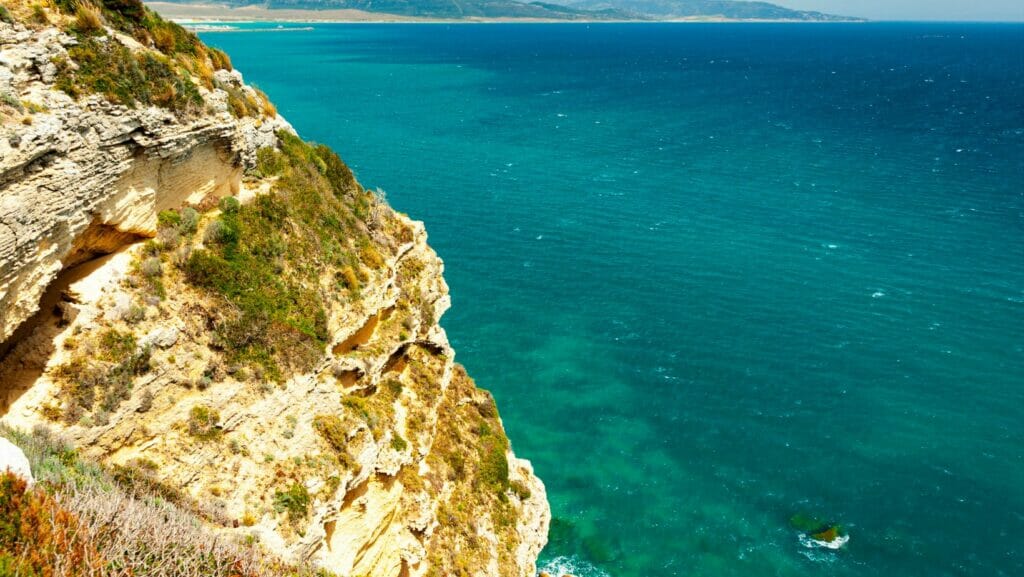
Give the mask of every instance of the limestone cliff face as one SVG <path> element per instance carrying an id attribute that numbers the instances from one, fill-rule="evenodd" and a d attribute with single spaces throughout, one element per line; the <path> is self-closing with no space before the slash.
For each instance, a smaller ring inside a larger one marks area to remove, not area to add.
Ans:
<path id="1" fill-rule="evenodd" d="M 0 417 L 18 428 L 44 424 L 59 431 L 89 456 L 145 474 L 178 493 L 224 533 L 255 537 L 286 560 L 313 563 L 339 575 L 533 575 L 550 517 L 543 485 L 510 449 L 491 395 L 479 390 L 459 364 L 438 321 L 449 305 L 442 263 L 428 245 L 424 229 L 358 186 L 333 154 L 300 142 L 284 119 L 266 105 L 259 114 L 238 114 L 238 99 L 260 100 L 235 71 L 219 70 L 197 84 L 200 103 L 186 113 L 157 106 L 117 104 L 104 94 L 71 94 L 59 88 L 82 35 L 68 34 L 57 12 L 51 25 L 0 22 L 0 373 Z M 252 296 L 258 285 L 237 286 L 244 267 L 225 277 L 202 266 L 210 262 L 233 266 L 238 254 L 264 242 L 285 296 L 269 304 Z M 119 43 L 141 59 L 150 50 L 145 33 L 107 26 L 88 42 Z"/>

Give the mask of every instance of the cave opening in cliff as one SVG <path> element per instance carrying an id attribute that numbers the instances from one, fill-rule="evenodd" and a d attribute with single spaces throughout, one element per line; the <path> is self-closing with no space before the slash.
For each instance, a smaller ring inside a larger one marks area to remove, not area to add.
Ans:
<path id="1" fill-rule="evenodd" d="M 334 372 L 334 376 L 339 386 L 344 390 L 354 387 L 357 383 L 366 373 L 360 368 L 354 368 L 352 369 L 336 369 Z"/>
<path id="2" fill-rule="evenodd" d="M 347 338 L 334 346 L 331 352 L 336 356 L 344 355 L 368 343 L 372 338 L 381 319 L 381 311 L 370 316 L 364 324 L 356 331 Z"/>
<path id="3" fill-rule="evenodd" d="M 386 374 L 394 372 L 400 374 L 404 369 L 408 360 L 406 356 L 411 343 L 404 343 L 390 355 L 382 367 L 382 374 Z"/>

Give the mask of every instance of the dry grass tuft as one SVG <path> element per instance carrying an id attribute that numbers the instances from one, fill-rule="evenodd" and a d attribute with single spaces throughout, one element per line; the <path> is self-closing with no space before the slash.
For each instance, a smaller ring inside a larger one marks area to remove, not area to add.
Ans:
<path id="1" fill-rule="evenodd" d="M 103 31 L 103 21 L 100 11 L 94 5 L 82 2 L 78 7 L 76 11 L 74 29 L 84 34 L 95 34 Z"/>

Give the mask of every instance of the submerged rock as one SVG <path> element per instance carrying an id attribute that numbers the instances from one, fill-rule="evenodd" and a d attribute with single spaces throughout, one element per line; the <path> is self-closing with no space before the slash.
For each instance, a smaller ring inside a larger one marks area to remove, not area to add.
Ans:
<path id="1" fill-rule="evenodd" d="M 799 538 L 802 544 L 807 548 L 820 547 L 832 549 L 838 549 L 844 546 L 849 540 L 849 536 L 841 525 L 828 522 L 823 522 L 819 519 L 800 513 L 790 518 L 790 524 L 796 529 L 801 531 Z"/>
<path id="2" fill-rule="evenodd" d="M 831 543 L 840 537 L 837 526 L 830 526 L 818 532 L 811 534 L 811 537 L 816 540 Z"/>

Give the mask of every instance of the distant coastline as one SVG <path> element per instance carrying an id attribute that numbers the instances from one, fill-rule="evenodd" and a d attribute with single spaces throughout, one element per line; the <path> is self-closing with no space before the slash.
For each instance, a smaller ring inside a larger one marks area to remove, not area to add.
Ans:
<path id="1" fill-rule="evenodd" d="M 859 19 L 828 21 L 750 19 L 734 19 L 718 17 L 701 17 L 670 19 L 612 18 L 604 19 L 593 18 L 573 19 L 500 17 L 496 18 L 473 17 L 458 19 L 416 17 L 349 9 L 316 10 L 294 9 L 270 9 L 259 6 L 247 6 L 234 8 L 218 4 L 183 4 L 168 2 L 147 2 L 146 4 L 164 17 L 175 21 L 183 26 L 203 32 L 216 31 L 236 31 L 237 29 L 215 29 L 203 28 L 204 24 L 211 22 L 229 24 L 262 23 L 421 23 L 429 24 L 492 23 L 578 23 L 582 24 L 605 23 L 812 23 L 863 22 Z"/>

